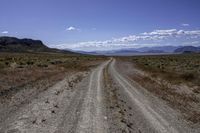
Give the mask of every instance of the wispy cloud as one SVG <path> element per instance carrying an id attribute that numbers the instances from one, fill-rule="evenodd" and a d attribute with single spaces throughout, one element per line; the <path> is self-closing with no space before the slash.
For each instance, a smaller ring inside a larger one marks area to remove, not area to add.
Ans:
<path id="1" fill-rule="evenodd" d="M 101 41 L 94 41 L 80 42 L 72 44 L 68 44 L 68 45 L 65 44 L 59 45 L 63 47 L 77 50 L 84 50 L 88 51 L 97 50 L 107 50 L 124 48 L 141 47 L 147 46 L 164 45 L 180 45 L 186 42 L 190 43 L 192 45 L 196 42 L 200 40 L 200 30 L 183 30 L 171 29 L 167 29 L 165 30 L 155 30 L 150 32 L 146 32 L 135 35 L 131 35 L 119 38 L 114 38 L 109 40 Z"/>
<path id="2" fill-rule="evenodd" d="M 200 30 L 180 30 L 174 29 L 171 29 L 167 30 L 155 30 L 151 32 L 146 32 L 141 34 L 146 35 L 155 36 L 156 35 L 169 37 L 174 36 L 174 37 L 186 35 L 190 36 L 199 35 L 200 35 Z"/>
<path id="3" fill-rule="evenodd" d="M 181 26 L 186 27 L 190 26 L 190 25 L 186 23 L 182 23 L 184 24 L 181 24 Z"/>
<path id="4" fill-rule="evenodd" d="M 166 30 L 155 30 L 151 32 L 145 32 L 141 34 L 143 35 L 158 35 L 163 36 L 176 34 L 177 32 L 177 30 L 175 29 L 170 29 Z"/>
<path id="5" fill-rule="evenodd" d="M 6 31 L 3 31 L 0 33 L 4 34 L 8 34 L 10 32 Z"/>
<path id="6" fill-rule="evenodd" d="M 194 41 L 190 42 L 184 42 L 181 44 L 186 45 L 193 45 L 197 46 L 200 45 L 200 41 Z"/>

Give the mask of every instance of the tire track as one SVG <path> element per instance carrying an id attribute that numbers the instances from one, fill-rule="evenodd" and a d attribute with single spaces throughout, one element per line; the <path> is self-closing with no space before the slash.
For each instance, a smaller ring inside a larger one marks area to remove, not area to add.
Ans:
<path id="1" fill-rule="evenodd" d="M 135 88 L 122 76 L 118 73 L 114 66 L 115 64 L 115 60 L 113 60 L 111 64 L 111 69 L 110 69 L 112 74 L 114 78 L 122 88 L 123 88 L 127 95 L 131 98 L 134 103 L 139 109 L 143 115 L 146 120 L 148 121 L 150 127 L 151 126 L 156 131 L 154 132 L 165 133 L 176 133 L 180 132 L 176 129 L 167 121 L 159 114 L 152 108 L 151 107 L 148 103 L 148 102 L 144 96 Z"/>
<path id="2" fill-rule="evenodd" d="M 107 132 L 107 127 L 106 120 L 104 120 L 103 110 L 102 99 L 101 87 L 102 81 L 102 76 L 103 70 L 108 63 L 110 61 L 107 61 L 96 69 L 96 70 L 92 72 L 90 79 L 89 88 L 86 96 L 84 101 L 83 108 L 81 112 L 81 117 L 77 127 L 77 131 L 75 132 L 82 133 L 100 133 Z"/>

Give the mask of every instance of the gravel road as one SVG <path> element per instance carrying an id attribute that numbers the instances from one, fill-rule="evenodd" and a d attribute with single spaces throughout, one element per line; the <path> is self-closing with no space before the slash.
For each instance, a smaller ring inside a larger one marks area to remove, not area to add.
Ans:
<path id="1" fill-rule="evenodd" d="M 38 95 L 29 102 L 14 111 L 7 116 L 3 117 L 0 123 L 0 133 L 106 133 L 117 132 L 121 133 L 125 132 L 142 133 L 189 133 L 187 132 L 195 133 L 200 132 L 200 130 L 189 127 L 187 122 L 183 120 L 179 113 L 170 108 L 167 104 L 150 93 L 135 82 L 131 80 L 116 67 L 116 59 L 110 59 L 89 72 L 82 73 L 78 73 L 64 79 Z M 0 109 L 0 115 L 4 114 L 6 110 Z"/>

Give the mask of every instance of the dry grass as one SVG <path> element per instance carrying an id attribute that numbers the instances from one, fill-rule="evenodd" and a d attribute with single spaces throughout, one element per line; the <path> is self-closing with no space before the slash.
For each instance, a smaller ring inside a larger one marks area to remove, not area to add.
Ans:
<path id="1" fill-rule="evenodd" d="M 154 75 L 152 76 L 158 76 L 163 78 L 171 82 L 172 83 L 182 83 L 184 82 L 189 83 L 189 82 L 195 85 L 196 85 L 200 86 L 200 54 L 183 54 L 181 55 L 169 55 L 149 56 L 141 56 L 129 57 L 125 60 L 128 60 L 135 63 L 138 67 L 138 68 L 143 69 L 143 70 L 152 74 Z"/>
<path id="2" fill-rule="evenodd" d="M 158 97 L 166 101 L 173 108 L 181 112 L 185 119 L 193 123 L 199 124 L 200 122 L 200 81 L 200 54 L 183 54 L 181 55 L 170 55 L 148 56 L 122 57 L 118 58 L 122 65 L 124 64 L 121 62 L 128 62 L 132 65 L 132 69 L 143 71 L 146 74 L 140 73 L 129 73 L 129 76 L 135 81 L 145 88 L 150 92 L 154 94 Z"/>
<path id="3" fill-rule="evenodd" d="M 170 106 L 180 111 L 185 119 L 186 119 L 192 122 L 193 123 L 199 123 L 200 121 L 199 113 L 200 115 L 199 108 L 199 100 L 196 95 L 193 94 L 177 93 L 177 91 L 173 89 L 162 84 L 159 84 L 148 77 L 138 76 L 138 75 L 136 76 L 132 76 L 131 78 L 135 81 L 137 82 L 150 92 L 154 94 L 160 98 L 168 102 Z"/>
<path id="4" fill-rule="evenodd" d="M 106 58 L 102 57 L 88 56 L 69 55 L 65 54 L 47 53 L 1 53 L 0 56 L 0 96 L 2 96 L 8 94 L 11 90 L 16 92 L 17 88 L 24 88 L 22 87 L 26 85 L 43 79 L 60 80 L 65 77 L 67 73 L 70 73 L 80 71 L 86 71 L 103 61 Z M 59 76 L 60 78 L 57 77 Z M 53 77 L 55 78 L 50 78 Z"/>

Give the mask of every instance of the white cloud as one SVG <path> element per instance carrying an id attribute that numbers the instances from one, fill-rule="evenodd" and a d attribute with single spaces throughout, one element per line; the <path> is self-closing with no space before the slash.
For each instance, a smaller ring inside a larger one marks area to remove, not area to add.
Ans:
<path id="1" fill-rule="evenodd" d="M 188 24 L 185 23 L 181 24 L 181 26 L 186 27 L 191 26 Z"/>
<path id="2" fill-rule="evenodd" d="M 184 30 L 185 34 L 190 35 L 200 35 L 200 30 L 194 30 L 192 31 L 185 31 Z"/>
<path id="3" fill-rule="evenodd" d="M 155 30 L 151 32 L 146 32 L 141 34 L 146 35 L 160 35 L 161 37 L 161 35 L 165 36 L 169 36 L 177 33 L 177 30 L 175 29 L 170 29 L 166 30 Z"/>
<path id="4" fill-rule="evenodd" d="M 79 31 L 81 30 L 73 26 L 68 27 L 66 30 L 69 31 Z"/>
<path id="5" fill-rule="evenodd" d="M 162 36 L 169 36 L 167 37 L 174 36 L 179 36 L 188 35 L 189 36 L 200 35 L 200 30 L 189 30 L 191 31 L 184 30 L 170 29 L 168 30 L 155 30 L 152 32 L 146 32 L 141 34 L 144 35 L 148 35 L 153 36 L 157 35 Z"/>
<path id="6" fill-rule="evenodd" d="M 8 34 L 10 32 L 6 31 L 3 31 L 0 33 L 4 34 Z"/>
<path id="7" fill-rule="evenodd" d="M 67 44 L 69 45 L 62 44 L 62 46 L 67 46 L 67 48 L 78 50 L 85 50 L 89 51 L 102 49 L 107 50 L 109 50 L 119 48 L 139 47 L 161 45 L 179 45 L 184 43 L 185 42 L 189 42 L 188 44 L 194 45 L 194 41 L 195 42 L 196 42 L 200 40 L 200 30 L 182 30 L 172 29 L 168 29 L 166 30 L 154 30 L 151 32 L 147 32 L 135 35 L 131 35 L 119 38 L 114 38 L 109 40 L 101 41 L 92 41 L 80 42 L 73 44 Z M 195 44 L 195 45 L 199 45 L 197 44 Z"/>
<path id="8" fill-rule="evenodd" d="M 76 28 L 72 26 L 69 27 L 65 30 L 70 31 L 76 30 Z"/>

